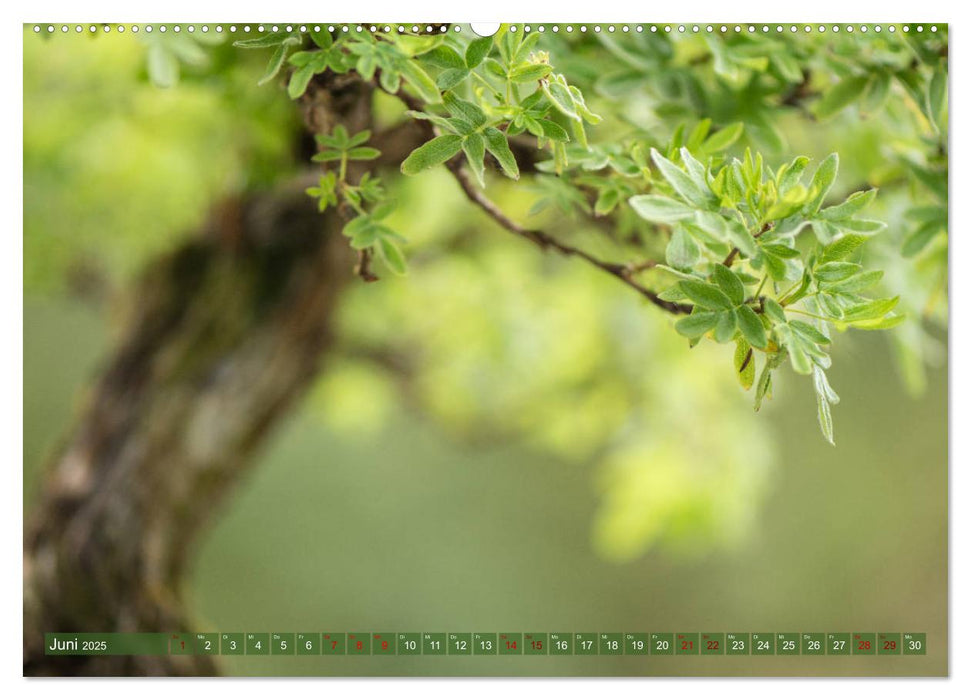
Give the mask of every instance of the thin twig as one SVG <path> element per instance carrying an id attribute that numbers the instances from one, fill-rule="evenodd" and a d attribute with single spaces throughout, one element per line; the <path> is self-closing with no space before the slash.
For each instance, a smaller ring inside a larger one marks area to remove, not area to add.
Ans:
<path id="1" fill-rule="evenodd" d="M 601 270 L 620 280 L 657 306 L 672 313 L 683 314 L 692 312 L 692 306 L 661 299 L 656 293 L 637 282 L 634 278 L 635 272 L 652 267 L 657 263 L 640 263 L 636 266 L 626 265 L 604 261 L 583 250 L 562 242 L 541 230 L 528 229 L 513 221 L 477 188 L 468 173 L 462 166 L 462 158 L 458 155 L 446 164 L 468 199 L 475 204 L 507 231 L 531 241 L 543 250 L 552 249 L 565 256 L 580 258 Z"/>
<path id="2" fill-rule="evenodd" d="M 378 281 L 379 277 L 373 273 L 370 266 L 372 258 L 369 247 L 358 250 L 358 261 L 354 269 L 355 274 L 360 277 L 363 281 L 368 283 Z"/>
<path id="3" fill-rule="evenodd" d="M 734 246 L 722 264 L 726 267 L 731 267 L 740 250 Z M 753 238 L 757 239 L 772 228 L 772 223 L 766 223 L 758 233 L 754 234 Z"/>

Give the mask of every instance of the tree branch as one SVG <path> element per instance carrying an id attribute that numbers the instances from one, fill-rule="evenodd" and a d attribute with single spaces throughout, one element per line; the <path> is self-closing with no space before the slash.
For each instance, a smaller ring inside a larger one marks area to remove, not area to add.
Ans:
<path id="1" fill-rule="evenodd" d="M 690 313 L 693 307 L 689 305 L 663 300 L 653 291 L 645 287 L 633 278 L 638 271 L 654 266 L 650 263 L 640 263 L 636 265 L 627 265 L 604 261 L 583 250 L 562 242 L 545 232 L 540 230 L 526 228 L 513 221 L 477 188 L 468 173 L 462 166 L 462 156 L 457 156 L 445 164 L 469 199 L 501 226 L 509 232 L 531 241 L 543 250 L 552 249 L 567 257 L 576 257 L 584 260 L 597 268 L 618 279 L 655 305 L 671 313 L 682 314 Z"/>
<path id="2" fill-rule="evenodd" d="M 654 266 L 654 261 L 647 261 L 631 265 L 615 263 L 602 260 L 581 249 L 562 242 L 544 231 L 524 227 L 510 219 L 502 210 L 478 189 L 462 165 L 464 156 L 460 153 L 445 164 L 468 199 L 477 206 L 507 231 L 530 241 L 545 251 L 552 249 L 565 256 L 579 258 L 612 276 L 636 291 L 643 297 L 660 308 L 675 314 L 689 314 L 694 307 L 689 305 L 663 300 L 655 292 L 636 281 L 635 276 L 638 272 Z M 425 106 L 421 101 L 403 91 L 396 94 L 412 111 L 423 111 Z M 437 133 L 431 123 L 421 122 L 422 127 L 430 139 Z"/>

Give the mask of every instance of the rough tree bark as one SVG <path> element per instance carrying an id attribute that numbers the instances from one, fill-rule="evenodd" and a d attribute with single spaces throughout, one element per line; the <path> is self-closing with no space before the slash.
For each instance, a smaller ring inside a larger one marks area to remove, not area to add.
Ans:
<path id="1" fill-rule="evenodd" d="M 243 474 L 255 450 L 310 383 L 332 338 L 329 329 L 336 300 L 353 266 L 336 211 L 321 216 L 303 190 L 308 182 L 296 182 L 273 192 L 248 196 L 223 206 L 200 234 L 150 266 L 129 295 L 125 332 L 91 391 L 75 428 L 49 466 L 40 497 L 24 530 L 24 674 L 29 675 L 206 675 L 218 672 L 210 657 L 67 657 L 43 655 L 44 632 L 170 632 L 194 628 L 181 602 L 180 585 L 193 545 L 204 525 Z M 356 131 L 370 124 L 370 87 L 359 83 L 315 85 L 304 99 L 305 120 L 311 131 L 329 131 L 337 121 Z"/>

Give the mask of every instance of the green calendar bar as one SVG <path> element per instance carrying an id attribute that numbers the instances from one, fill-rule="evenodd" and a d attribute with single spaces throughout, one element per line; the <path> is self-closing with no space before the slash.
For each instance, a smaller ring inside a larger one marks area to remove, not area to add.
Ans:
<path id="1" fill-rule="evenodd" d="M 613 632 L 351 632 L 195 633 L 45 633 L 47 655 L 234 655 L 287 657 L 314 656 L 641 656 L 649 655 L 708 656 L 922 656 L 927 654 L 926 633 L 906 632 L 758 632 L 683 632 L 679 633 Z"/>

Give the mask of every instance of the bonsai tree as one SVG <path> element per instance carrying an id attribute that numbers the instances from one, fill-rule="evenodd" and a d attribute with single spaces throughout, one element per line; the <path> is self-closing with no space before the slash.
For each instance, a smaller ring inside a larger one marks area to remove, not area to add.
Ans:
<path id="1" fill-rule="evenodd" d="M 780 377 L 792 376 L 813 386 L 820 439 L 836 443 L 833 407 L 840 399 L 827 378 L 833 348 L 849 330 L 888 330 L 906 377 L 917 390 L 933 330 L 946 325 L 947 219 L 947 31 L 897 25 L 869 31 L 766 26 L 508 25 L 482 38 L 460 25 L 263 26 L 257 35 L 229 43 L 221 26 L 97 38 L 134 47 L 158 96 L 192 86 L 248 127 L 219 123 L 212 133 L 247 142 L 252 159 L 234 164 L 248 171 L 196 232 L 146 257 L 141 274 L 125 293 L 122 329 L 68 436 L 52 459 L 25 531 L 24 669 L 28 673 L 214 673 L 210 657 L 44 657 L 44 631 L 174 631 L 193 627 L 179 590 L 195 541 L 247 470 L 267 436 L 324 373 L 366 367 L 370 377 L 356 397 L 370 407 L 392 396 L 461 432 L 514 435 L 553 452 L 601 452 L 617 472 L 595 537 L 607 557 L 632 558 L 656 541 L 683 505 L 727 498 L 726 516 L 751 509 L 773 449 L 771 433 L 737 401 L 746 391 L 756 412 L 771 398 Z M 668 478 L 679 497 L 664 500 L 654 480 L 694 450 L 713 456 L 713 479 Z M 488 353 L 463 355 L 465 344 L 489 327 L 499 334 Z M 295 146 L 296 156 L 265 158 L 255 135 Z M 725 529 L 718 520 L 699 525 L 711 534 Z M 28 239 L 27 258 L 45 255 Z M 651 472 L 622 468 L 650 463 Z M 327 411 L 341 412 L 331 394 Z"/>

